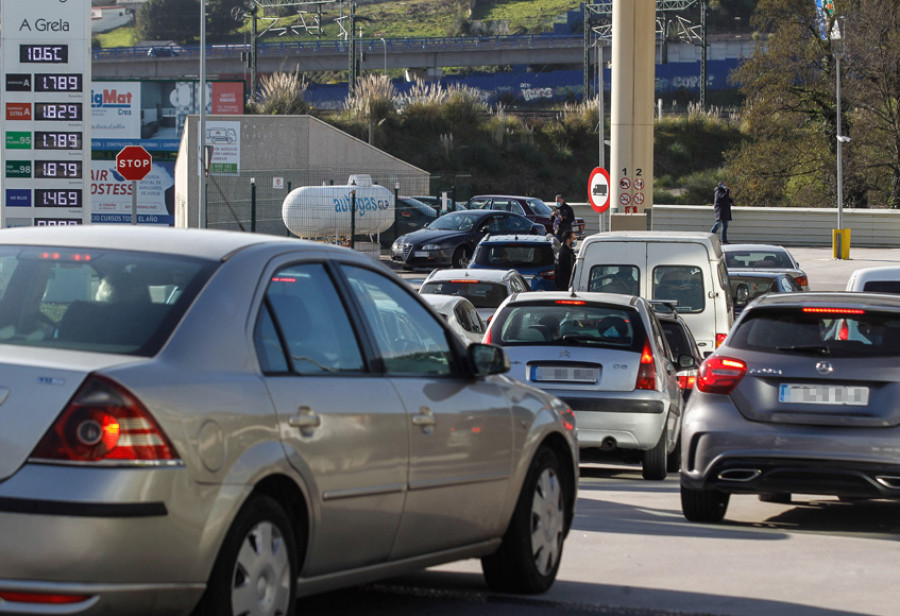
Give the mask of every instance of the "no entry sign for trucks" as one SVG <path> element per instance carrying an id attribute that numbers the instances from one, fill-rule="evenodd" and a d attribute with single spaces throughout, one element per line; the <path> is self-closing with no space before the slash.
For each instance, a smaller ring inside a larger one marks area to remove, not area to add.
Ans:
<path id="1" fill-rule="evenodd" d="M 136 181 L 140 181 L 151 171 L 152 159 L 149 153 L 141 146 L 132 145 L 125 147 L 119 151 L 116 157 L 116 170 L 127 180 Z"/>
<path id="2" fill-rule="evenodd" d="M 605 211 L 609 208 L 610 196 L 610 178 L 607 170 L 597 167 L 591 173 L 588 185 L 588 194 L 590 202 L 594 210 L 601 213 Z"/>

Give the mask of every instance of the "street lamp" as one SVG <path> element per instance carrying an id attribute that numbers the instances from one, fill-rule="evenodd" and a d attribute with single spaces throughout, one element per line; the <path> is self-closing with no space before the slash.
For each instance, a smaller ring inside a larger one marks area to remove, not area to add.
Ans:
<path id="1" fill-rule="evenodd" d="M 206 227 L 206 178 L 203 168 L 205 157 L 206 92 L 206 21 L 205 0 L 200 0 L 200 48 L 199 119 L 199 135 L 198 156 L 197 160 L 199 167 L 198 173 L 199 179 L 198 227 L 202 229 Z"/>
<path id="2" fill-rule="evenodd" d="M 849 230 L 845 230 L 843 222 L 843 178 L 842 145 L 849 142 L 850 138 L 842 134 L 842 107 L 841 84 L 841 60 L 843 56 L 843 36 L 842 19 L 838 18 L 830 34 L 835 62 L 836 82 L 836 181 L 837 203 L 837 228 L 833 242 L 834 256 L 838 259 L 843 259 L 845 255 L 844 245 L 849 245 L 849 239 L 844 237 L 845 232 L 849 234 Z"/>
<path id="3" fill-rule="evenodd" d="M 386 42 L 385 38 L 381 37 L 378 39 L 382 42 L 384 50 L 384 63 L 383 74 L 386 75 L 387 61 L 387 51 Z"/>

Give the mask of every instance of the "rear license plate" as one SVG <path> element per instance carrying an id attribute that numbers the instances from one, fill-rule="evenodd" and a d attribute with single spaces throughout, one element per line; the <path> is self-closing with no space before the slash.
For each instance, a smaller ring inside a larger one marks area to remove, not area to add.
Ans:
<path id="1" fill-rule="evenodd" d="M 588 384 L 594 384 L 598 382 L 599 378 L 599 368 L 583 367 L 559 366 L 533 366 L 531 377 L 532 382 L 564 382 Z"/>
<path id="2" fill-rule="evenodd" d="M 779 402 L 798 404 L 862 406 L 867 406 L 869 402 L 869 387 L 849 386 L 801 385 L 781 384 L 779 391 Z"/>

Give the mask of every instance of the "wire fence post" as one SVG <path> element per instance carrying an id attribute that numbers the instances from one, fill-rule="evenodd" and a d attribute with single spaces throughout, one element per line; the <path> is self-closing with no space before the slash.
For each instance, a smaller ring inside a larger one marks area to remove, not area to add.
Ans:
<path id="1" fill-rule="evenodd" d="M 250 230 L 252 233 L 256 231 L 256 212 L 257 208 L 256 197 L 256 185 L 255 178 L 251 178 L 251 221 Z"/>
<path id="2" fill-rule="evenodd" d="M 350 213 L 351 217 L 350 236 L 350 248 L 355 250 L 355 229 L 356 207 L 356 190 L 350 190 L 351 200 L 351 209 Z"/>

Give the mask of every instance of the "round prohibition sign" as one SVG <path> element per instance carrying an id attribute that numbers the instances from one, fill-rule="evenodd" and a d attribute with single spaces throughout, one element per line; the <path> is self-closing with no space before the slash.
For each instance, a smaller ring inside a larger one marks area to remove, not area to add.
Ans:
<path id="1" fill-rule="evenodd" d="M 639 192 L 634 195 L 633 199 L 634 203 L 638 205 L 642 205 L 643 204 L 645 199 L 644 194 Z"/>
<path id="2" fill-rule="evenodd" d="M 590 203 L 595 212 L 601 213 L 607 210 L 610 204 L 610 179 L 607 170 L 598 166 L 591 173 L 588 184 L 588 195 Z"/>
<path id="3" fill-rule="evenodd" d="M 619 185 L 620 189 L 624 190 L 628 190 L 631 186 L 631 182 L 629 178 L 627 177 L 622 177 L 620 180 Z"/>
<path id="4" fill-rule="evenodd" d="M 634 186 L 635 190 L 643 190 L 645 186 L 645 183 L 643 178 L 636 178 L 634 181 Z"/>
<path id="5" fill-rule="evenodd" d="M 620 195 L 619 200 L 622 205 L 629 205 L 631 202 L 631 197 L 628 193 L 624 193 Z"/>

